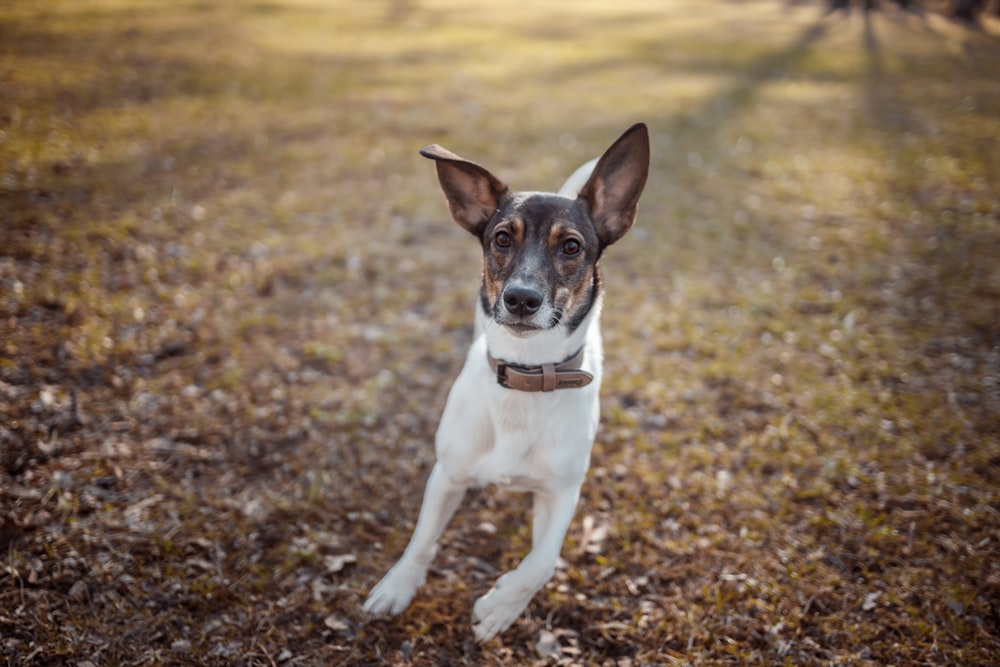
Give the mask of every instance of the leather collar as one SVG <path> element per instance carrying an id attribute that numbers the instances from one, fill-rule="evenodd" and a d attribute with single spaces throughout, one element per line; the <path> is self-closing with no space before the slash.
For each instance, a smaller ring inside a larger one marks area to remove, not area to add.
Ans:
<path id="1" fill-rule="evenodd" d="M 496 375 L 499 384 L 507 388 L 528 392 L 549 392 L 557 389 L 578 388 L 588 385 L 594 379 L 591 374 L 580 369 L 584 355 L 584 348 L 582 347 L 575 355 L 558 364 L 548 363 L 535 366 L 526 366 L 510 364 L 495 358 L 487 352 L 487 360 Z"/>

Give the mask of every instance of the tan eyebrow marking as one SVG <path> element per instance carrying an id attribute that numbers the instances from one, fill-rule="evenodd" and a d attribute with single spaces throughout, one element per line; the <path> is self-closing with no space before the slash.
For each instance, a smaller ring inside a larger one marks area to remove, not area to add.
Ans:
<path id="1" fill-rule="evenodd" d="M 563 237 L 566 226 L 561 223 L 556 223 L 552 225 L 549 233 L 548 244 L 550 247 L 556 245 Z"/>
<path id="2" fill-rule="evenodd" d="M 523 220 L 520 218 L 511 218 L 513 219 L 506 220 L 498 224 L 494 232 L 505 231 L 509 233 L 513 236 L 515 241 L 519 242 L 523 240 L 525 227 Z"/>
<path id="3" fill-rule="evenodd" d="M 514 232 L 515 238 L 519 241 L 523 241 L 525 234 L 525 224 L 522 218 L 514 218 L 511 222 L 512 231 Z"/>

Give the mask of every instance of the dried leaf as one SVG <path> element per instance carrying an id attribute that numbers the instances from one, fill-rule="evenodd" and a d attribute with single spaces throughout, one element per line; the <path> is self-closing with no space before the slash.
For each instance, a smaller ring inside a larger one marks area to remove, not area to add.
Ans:
<path id="1" fill-rule="evenodd" d="M 344 632 L 349 631 L 350 628 L 344 617 L 338 614 L 331 614 L 324 619 L 324 624 L 327 628 L 336 632 Z"/>
<path id="2" fill-rule="evenodd" d="M 340 555 L 332 555 L 324 556 L 324 562 L 326 573 L 336 573 L 342 571 L 346 565 L 355 563 L 357 559 L 354 554 L 344 554 Z"/>
<path id="3" fill-rule="evenodd" d="M 558 659 L 561 655 L 561 647 L 557 636 L 553 632 L 543 629 L 540 633 L 539 638 L 536 644 L 535 648 L 540 657 Z"/>

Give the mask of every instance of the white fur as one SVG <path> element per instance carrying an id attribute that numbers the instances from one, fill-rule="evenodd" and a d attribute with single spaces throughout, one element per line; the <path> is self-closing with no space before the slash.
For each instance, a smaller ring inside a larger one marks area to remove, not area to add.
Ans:
<path id="1" fill-rule="evenodd" d="M 372 591 L 363 609 L 372 614 L 398 614 L 406 608 L 423 581 L 438 539 L 469 486 L 492 483 L 534 493 L 532 549 L 517 568 L 499 578 L 493 588 L 474 603 L 473 628 L 477 641 L 486 641 L 508 627 L 526 607 L 535 593 L 551 578 L 580 493 L 599 419 L 599 393 L 603 357 L 599 322 L 601 305 L 598 299 L 585 321 L 568 337 L 562 327 L 519 338 L 493 322 L 477 307 L 477 328 L 483 332 L 473 341 L 463 368 L 451 389 L 436 435 L 437 462 L 429 478 L 416 528 L 403 556 Z M 510 362 L 531 365 L 569 357 L 586 342 L 583 368 L 595 377 L 587 387 L 544 393 L 526 393 L 501 387 L 487 361 L 487 346 L 494 355 Z"/>
<path id="2" fill-rule="evenodd" d="M 477 640 L 486 641 L 508 627 L 526 607 L 535 593 L 551 578 L 585 478 L 599 419 L 599 396 L 603 359 L 600 325 L 602 297 L 598 294 L 582 322 L 570 332 L 565 321 L 545 329 L 554 314 L 550 299 L 531 316 L 504 311 L 503 300 L 492 316 L 477 307 L 474 338 L 464 366 L 449 393 L 436 436 L 437 462 L 429 477 L 416 527 L 403 555 L 371 592 L 363 608 L 374 615 L 402 613 L 425 578 L 439 536 L 470 486 L 492 483 L 533 493 L 532 548 L 516 568 L 500 577 L 489 591 L 475 602 L 472 627 Z M 590 215 L 608 245 L 628 230 L 648 171 L 648 136 L 645 126 L 637 123 L 605 153 L 617 152 L 608 160 L 594 160 L 578 168 L 557 194 L 573 199 L 579 194 L 590 202 Z M 421 152 L 439 162 L 439 177 L 457 222 L 478 235 L 477 215 L 490 214 L 490 196 L 498 196 L 503 186 L 483 168 L 467 161 L 461 170 L 453 167 L 464 160 L 435 144 Z M 585 350 L 582 368 L 594 376 L 587 386 L 534 394 L 501 387 L 489 363 L 487 353 L 510 364 L 529 366 L 560 362 L 573 356 L 581 347 Z M 536 256 L 506 277 L 509 286 L 530 286 L 540 273 Z M 527 331 L 526 325 L 537 328 L 527 335 L 514 330 Z"/>
<path id="3" fill-rule="evenodd" d="M 463 367 L 448 396 L 436 437 L 436 464 L 427 483 L 423 503 L 414 533 L 400 560 L 372 590 L 363 608 L 371 614 L 398 614 L 407 607 L 424 578 L 435 551 L 435 543 L 470 486 L 491 483 L 533 493 L 532 549 L 518 567 L 500 577 L 492 589 L 476 601 L 473 612 L 473 630 L 477 641 L 486 641 L 508 627 L 524 610 L 536 592 L 551 578 L 584 481 L 599 420 L 599 391 L 602 375 L 603 355 L 600 325 L 602 300 L 599 296 L 584 321 L 569 335 L 563 325 L 526 336 L 517 336 L 488 317 L 479 306 L 476 310 L 475 337 Z M 487 348 L 493 356 L 514 364 L 533 365 L 570 358 L 583 345 L 585 350 L 582 368 L 595 377 L 586 387 L 543 393 L 528 393 L 501 387 L 487 361 Z M 594 161 L 578 169 L 559 193 L 574 196 L 592 172 Z"/>
<path id="4" fill-rule="evenodd" d="M 580 166 L 567 180 L 563 185 L 558 192 L 559 195 L 575 198 L 580 191 L 587 182 L 600 158 L 595 158 Z"/>

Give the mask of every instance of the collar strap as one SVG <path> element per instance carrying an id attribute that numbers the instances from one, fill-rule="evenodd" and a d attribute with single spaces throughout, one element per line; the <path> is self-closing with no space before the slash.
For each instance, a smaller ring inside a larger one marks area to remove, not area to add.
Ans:
<path id="1" fill-rule="evenodd" d="M 525 366 L 509 364 L 495 358 L 487 352 L 487 360 L 496 375 L 499 384 L 507 388 L 528 392 L 549 392 L 557 389 L 576 388 L 588 385 L 594 378 L 591 374 L 580 369 L 584 355 L 584 348 L 582 347 L 577 353 L 568 359 L 558 364 L 548 363 L 537 366 Z"/>

